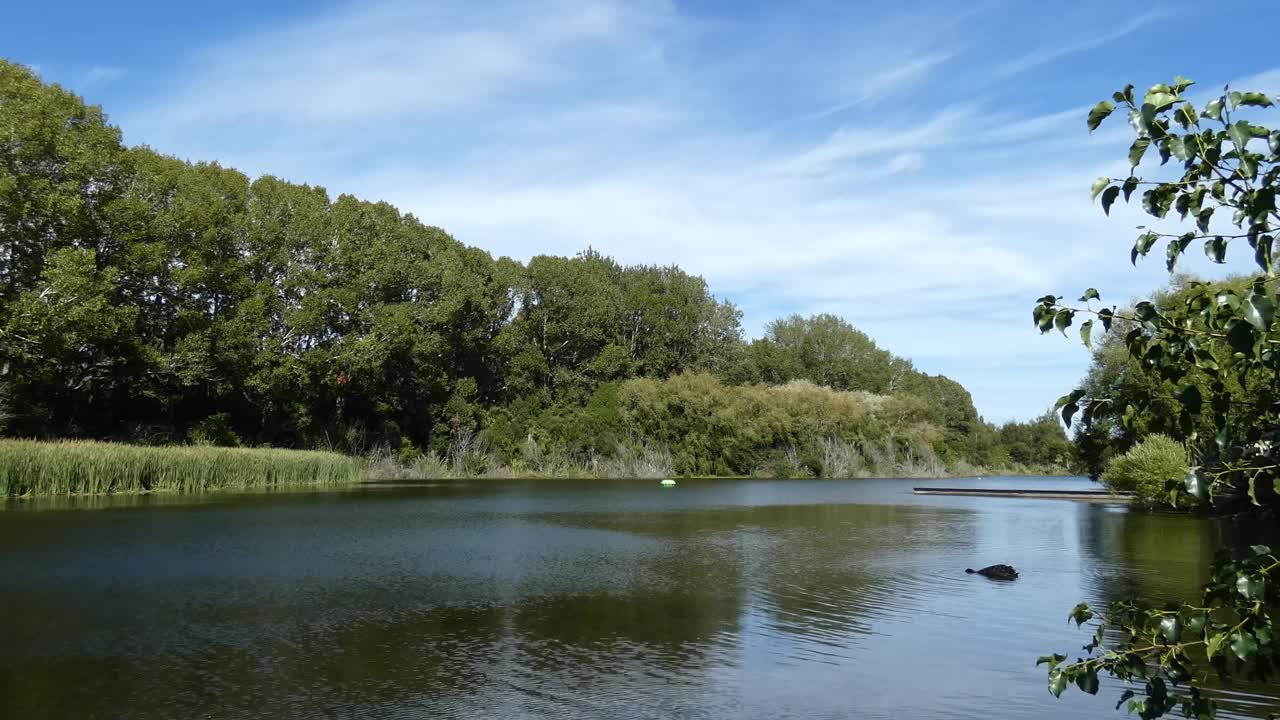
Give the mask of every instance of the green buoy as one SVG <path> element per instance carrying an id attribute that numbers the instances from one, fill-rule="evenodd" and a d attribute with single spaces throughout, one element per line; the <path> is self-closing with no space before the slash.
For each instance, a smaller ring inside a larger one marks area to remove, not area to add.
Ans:
<path id="1" fill-rule="evenodd" d="M 672 479 L 663 479 L 660 484 L 663 487 L 676 487 L 676 481 Z"/>

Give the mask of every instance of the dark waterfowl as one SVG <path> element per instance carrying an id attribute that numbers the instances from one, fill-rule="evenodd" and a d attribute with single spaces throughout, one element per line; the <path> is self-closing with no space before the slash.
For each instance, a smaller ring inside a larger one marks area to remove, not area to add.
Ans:
<path id="1" fill-rule="evenodd" d="M 1011 581 L 1017 579 L 1019 575 L 1018 571 L 1009 565 L 1001 564 L 997 564 L 977 570 L 966 569 L 966 573 L 971 574 L 978 574 L 990 579 Z"/>

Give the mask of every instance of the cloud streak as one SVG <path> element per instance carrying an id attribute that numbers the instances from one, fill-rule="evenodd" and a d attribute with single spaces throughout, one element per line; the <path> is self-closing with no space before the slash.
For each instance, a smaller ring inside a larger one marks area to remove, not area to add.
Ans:
<path id="1" fill-rule="evenodd" d="M 1091 179 L 1109 173 L 1119 145 L 1084 133 L 1084 110 L 1115 78 L 1083 96 L 1014 96 L 999 82 L 1136 32 L 1161 17 L 1151 12 L 1110 33 L 1021 55 L 980 39 L 994 11 L 984 8 L 919 28 L 911 9 L 860 28 L 788 33 L 689 15 L 670 3 L 623 0 L 545 0 L 487 3 L 482 10 L 461 2 L 424 4 L 393 0 L 369 9 L 352 5 L 329 15 L 205 48 L 175 70 L 172 90 L 126 108 L 121 120 L 128 137 L 186 157 L 213 159 L 396 204 L 474 246 L 522 259 L 541 253 L 571 254 L 591 245 L 626 262 L 675 262 L 706 277 L 715 291 L 742 305 L 749 334 L 778 314 L 829 311 L 844 315 L 889 348 L 969 385 L 982 412 L 994 420 L 1037 415 L 1082 374 L 1088 359 L 1076 341 L 1037 337 L 1030 321 L 1029 301 L 1044 293 L 1095 285 L 1132 295 L 1164 280 L 1161 267 L 1126 268 L 1132 226 L 1124 208 L 1109 222 L 1088 199 Z"/>

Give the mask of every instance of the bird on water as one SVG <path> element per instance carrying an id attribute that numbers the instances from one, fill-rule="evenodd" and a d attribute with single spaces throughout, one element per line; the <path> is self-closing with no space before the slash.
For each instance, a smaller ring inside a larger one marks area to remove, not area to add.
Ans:
<path id="1" fill-rule="evenodd" d="M 1001 564 L 997 564 L 977 570 L 966 569 L 966 573 L 971 574 L 978 574 L 990 579 L 1011 581 L 1017 579 L 1019 575 L 1018 571 L 1009 565 Z"/>

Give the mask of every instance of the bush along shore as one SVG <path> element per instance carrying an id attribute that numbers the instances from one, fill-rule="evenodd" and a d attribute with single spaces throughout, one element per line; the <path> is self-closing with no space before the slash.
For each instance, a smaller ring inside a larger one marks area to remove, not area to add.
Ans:
<path id="1" fill-rule="evenodd" d="M 1019 462 L 1006 454 L 997 454 L 998 462 L 978 465 L 946 452 L 945 431 L 935 424 L 929 404 L 919 399 L 835 390 L 799 380 L 782 385 L 729 385 L 704 372 L 658 380 L 642 379 L 601 386 L 584 406 L 519 413 L 519 408 L 496 416 L 478 433 L 459 425 L 444 452 L 422 451 L 407 443 L 395 451 L 385 448 L 368 452 L 368 477 L 374 481 L 472 477 L 569 477 L 634 478 L 703 477 L 821 478 L 928 478 L 998 474 L 1021 475 L 1071 475 L 1067 464 Z M 1057 429 L 1050 419 L 1045 429 Z"/>
<path id="2" fill-rule="evenodd" d="M 184 493 L 223 490 L 251 490 L 309 486 L 337 486 L 354 484 L 363 478 L 363 461 L 332 452 L 192 446 L 150 447 L 90 441 L 56 441 L 0 440 L 0 496 L 21 496 L 130 493 L 160 491 Z"/>

